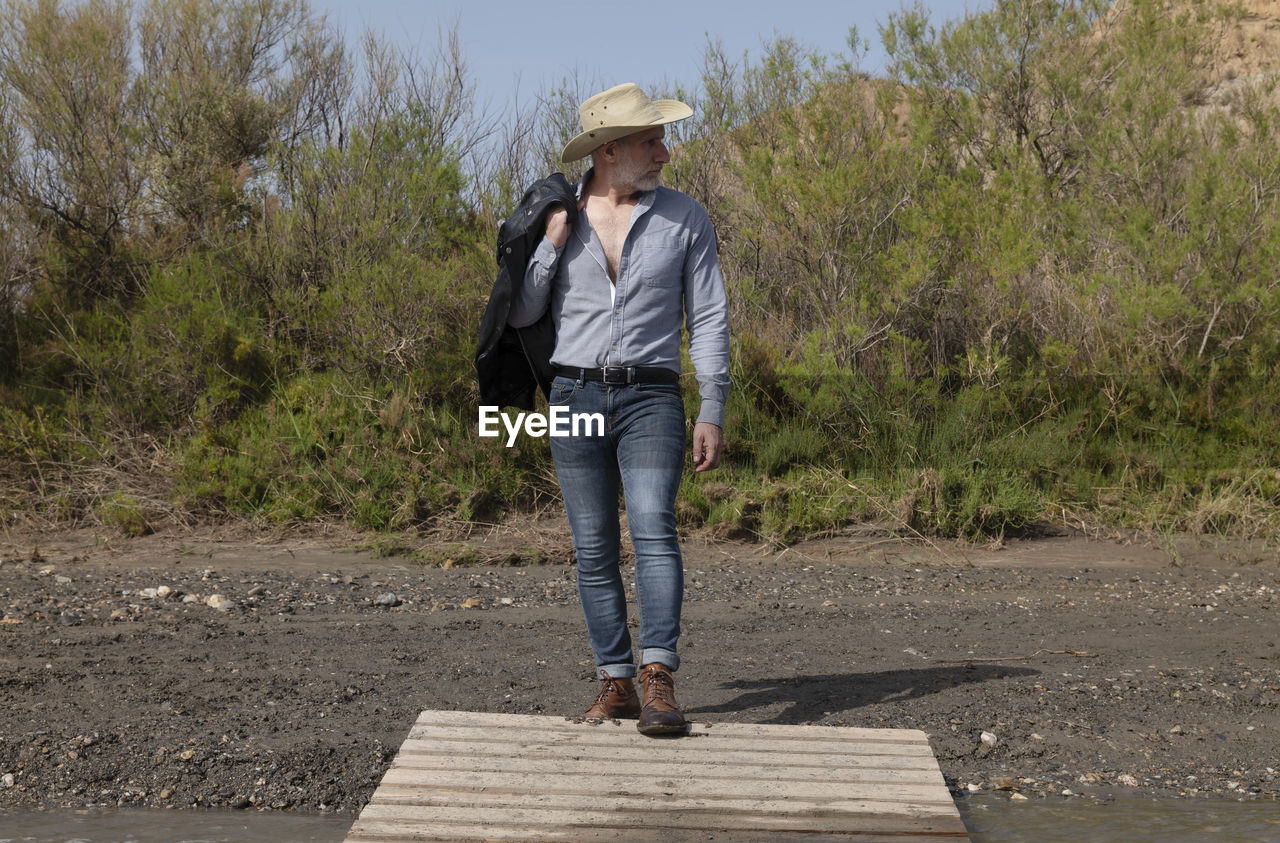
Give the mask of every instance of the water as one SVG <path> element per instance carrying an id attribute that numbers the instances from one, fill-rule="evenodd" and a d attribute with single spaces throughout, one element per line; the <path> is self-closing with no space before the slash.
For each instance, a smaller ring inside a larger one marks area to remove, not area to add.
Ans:
<path id="1" fill-rule="evenodd" d="M 1280 843 L 1280 803 L 1199 800 L 1083 799 L 1036 799 L 1012 803 L 1005 795 L 981 794 L 956 800 L 973 843 L 1080 843 L 1202 843 L 1208 839 L 1230 843 Z M 251 840 L 270 840 L 274 843 L 340 843 L 354 821 L 348 817 L 249 811 L 112 809 L 106 810 L 0 813 L 0 843 L 239 843 Z"/>
<path id="2" fill-rule="evenodd" d="M 344 839 L 353 822 L 353 818 L 309 814 L 223 810 L 97 809 L 91 810 L 0 813 L 0 843 L 241 843 L 254 840 L 269 840 L 273 843 L 338 843 Z"/>
<path id="3" fill-rule="evenodd" d="M 1011 802 L 1006 795 L 982 794 L 956 800 L 973 843 L 1068 843 L 1157 843 L 1203 843 L 1209 839 L 1229 843 L 1277 843 L 1280 839 L 1280 802 L 1258 800 L 1242 802 L 1220 800 L 1119 798 L 1109 801 L 1080 798 L 1033 798 L 1024 802 Z"/>

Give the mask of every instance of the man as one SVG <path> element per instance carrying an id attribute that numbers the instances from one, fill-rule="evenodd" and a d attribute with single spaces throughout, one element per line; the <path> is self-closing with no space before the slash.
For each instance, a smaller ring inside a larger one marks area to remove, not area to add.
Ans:
<path id="1" fill-rule="evenodd" d="M 673 507 L 683 471 L 686 419 L 679 385 L 681 325 L 686 326 L 701 399 L 692 441 L 695 472 L 712 470 L 720 463 L 724 406 L 729 385 L 727 307 L 712 225 L 703 208 L 687 195 L 659 186 L 662 167 L 669 161 L 664 126 L 692 115 L 690 107 L 675 100 L 652 100 L 630 82 L 588 98 L 579 108 L 583 132 L 568 143 L 561 156 L 566 164 L 591 154 L 593 166 L 578 185 L 579 221 L 571 227 L 564 209 L 549 214 L 544 238 L 534 252 L 507 322 L 516 328 L 531 324 L 550 308 L 556 331 L 550 404 L 567 406 L 569 413 L 603 413 L 606 423 L 604 435 L 551 438 L 550 443 L 577 554 L 579 593 L 602 687 L 586 717 L 638 718 L 639 732 L 657 734 L 683 731 L 687 724 L 673 694 L 684 578 Z M 633 681 L 636 675 L 621 573 L 618 492 L 622 486 L 635 555 L 636 592 L 641 613 L 640 670 L 644 701 L 637 697 Z"/>

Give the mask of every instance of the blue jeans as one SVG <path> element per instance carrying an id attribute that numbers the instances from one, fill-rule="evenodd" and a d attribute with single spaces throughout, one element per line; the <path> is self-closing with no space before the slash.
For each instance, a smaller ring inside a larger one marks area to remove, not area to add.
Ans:
<path id="1" fill-rule="evenodd" d="M 637 674 L 627 622 L 627 606 L 620 568 L 619 488 L 624 491 L 628 523 L 636 558 L 635 577 L 641 624 L 641 665 L 659 661 L 674 670 L 680 665 L 677 650 L 683 589 L 683 565 L 676 532 L 675 501 L 683 470 L 685 446 L 685 412 L 678 384 L 640 383 L 620 386 L 555 377 L 549 403 L 568 407 L 570 413 L 601 413 L 605 419 L 604 435 L 581 435 L 549 439 L 576 551 L 578 586 L 590 643 L 594 652 L 599 677 L 630 678 Z"/>

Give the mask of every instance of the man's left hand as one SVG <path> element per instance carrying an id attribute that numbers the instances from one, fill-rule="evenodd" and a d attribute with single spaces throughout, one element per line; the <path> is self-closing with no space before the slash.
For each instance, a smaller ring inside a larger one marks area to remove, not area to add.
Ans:
<path id="1" fill-rule="evenodd" d="M 695 467 L 695 472 L 702 472 L 712 470 L 720 464 L 723 446 L 723 437 L 721 428 L 715 424 L 704 422 L 695 423 L 693 438 L 693 456 Z"/>

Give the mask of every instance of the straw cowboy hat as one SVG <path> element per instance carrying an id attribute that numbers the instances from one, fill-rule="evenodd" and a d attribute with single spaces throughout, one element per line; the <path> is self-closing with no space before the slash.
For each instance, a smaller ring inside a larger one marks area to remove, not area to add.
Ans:
<path id="1" fill-rule="evenodd" d="M 567 163 L 579 160 L 603 144 L 638 131 L 686 119 L 692 115 L 692 109 L 682 102 L 667 99 L 651 100 L 635 83 L 624 83 L 590 97 L 580 105 L 579 110 L 583 131 L 566 145 L 562 153 L 562 162 Z"/>

